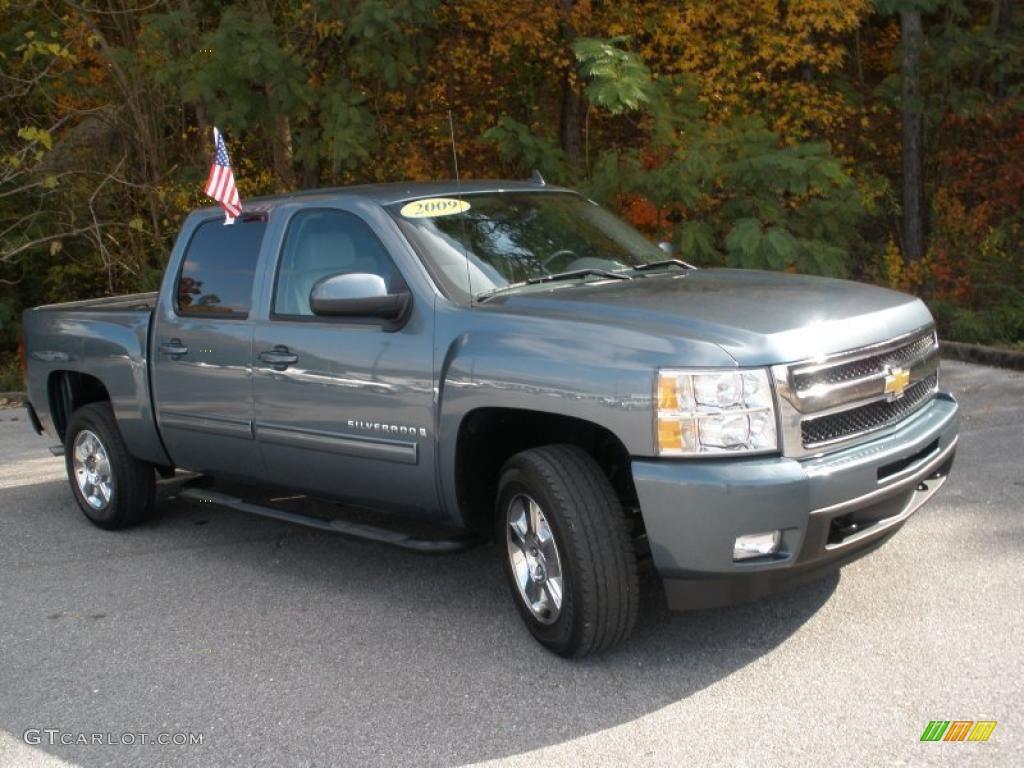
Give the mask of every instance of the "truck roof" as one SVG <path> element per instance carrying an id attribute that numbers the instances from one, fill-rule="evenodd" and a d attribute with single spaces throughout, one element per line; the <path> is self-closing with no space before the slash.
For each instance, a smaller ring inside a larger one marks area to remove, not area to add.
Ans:
<path id="1" fill-rule="evenodd" d="M 415 181 L 369 184 L 303 190 L 275 195 L 255 197 L 243 200 L 243 209 L 250 211 L 265 210 L 279 204 L 301 200 L 315 202 L 322 202 L 341 197 L 360 197 L 384 205 L 433 196 L 449 196 L 487 192 L 538 191 L 571 192 L 565 188 L 534 181 L 512 180 L 466 180 L 458 183 L 453 180 Z M 209 206 L 209 210 L 218 210 L 217 206 Z"/>

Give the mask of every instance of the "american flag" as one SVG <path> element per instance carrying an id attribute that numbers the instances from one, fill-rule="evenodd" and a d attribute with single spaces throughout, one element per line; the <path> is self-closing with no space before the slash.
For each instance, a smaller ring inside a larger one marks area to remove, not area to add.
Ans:
<path id="1" fill-rule="evenodd" d="M 219 131 L 215 126 L 214 130 L 215 154 L 204 192 L 219 202 L 226 215 L 226 223 L 230 223 L 242 212 L 241 204 L 230 163 L 225 143 Z"/>

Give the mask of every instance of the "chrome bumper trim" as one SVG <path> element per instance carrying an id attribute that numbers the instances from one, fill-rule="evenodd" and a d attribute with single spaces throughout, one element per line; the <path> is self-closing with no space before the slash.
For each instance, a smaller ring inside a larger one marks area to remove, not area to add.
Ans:
<path id="1" fill-rule="evenodd" d="M 828 506 L 812 510 L 811 515 L 835 514 L 861 508 L 888 496 L 893 495 L 919 484 L 945 462 L 955 450 L 959 441 L 959 436 L 955 436 L 946 447 L 936 454 L 924 460 L 922 464 L 911 470 L 912 474 L 906 475 L 897 481 L 863 495 Z M 884 524 L 891 524 L 907 518 L 911 512 L 905 511 L 899 515 L 882 521 L 863 533 L 867 534 L 876 530 Z M 843 542 L 844 546 L 848 541 L 858 538 L 855 536 Z"/>

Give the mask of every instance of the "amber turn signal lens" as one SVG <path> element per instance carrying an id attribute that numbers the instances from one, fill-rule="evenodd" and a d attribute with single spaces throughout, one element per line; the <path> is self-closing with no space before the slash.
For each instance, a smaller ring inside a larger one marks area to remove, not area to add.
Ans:
<path id="1" fill-rule="evenodd" d="M 659 420 L 657 424 L 658 432 L 658 436 L 659 450 L 663 452 L 674 452 L 684 449 L 683 442 L 683 433 L 681 421 L 675 420 Z"/>
<path id="2" fill-rule="evenodd" d="M 676 410 L 678 407 L 678 378 L 671 376 L 662 376 L 658 378 L 658 408 L 661 410 Z"/>

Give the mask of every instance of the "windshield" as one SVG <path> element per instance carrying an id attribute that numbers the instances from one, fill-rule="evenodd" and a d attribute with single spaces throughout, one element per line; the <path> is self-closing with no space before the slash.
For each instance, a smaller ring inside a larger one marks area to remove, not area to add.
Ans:
<path id="1" fill-rule="evenodd" d="M 430 268 L 451 293 L 465 297 L 479 297 L 500 289 L 547 275 L 584 270 L 618 271 L 665 259 L 666 254 L 631 227 L 597 205 L 573 192 L 491 192 L 415 201 L 391 206 L 391 212 L 428 263 Z"/>

